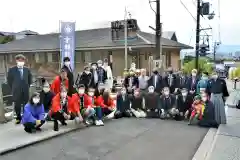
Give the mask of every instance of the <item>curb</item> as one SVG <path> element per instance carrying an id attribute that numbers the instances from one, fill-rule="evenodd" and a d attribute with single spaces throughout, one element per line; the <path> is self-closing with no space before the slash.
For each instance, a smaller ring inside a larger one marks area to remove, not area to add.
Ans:
<path id="1" fill-rule="evenodd" d="M 192 160 L 206 160 L 209 156 L 211 153 L 213 149 L 213 147 L 215 144 L 218 131 L 218 129 L 212 128 L 211 127 L 205 136 L 199 147 L 193 157 Z"/>
<path id="2" fill-rule="evenodd" d="M 43 137 L 39 139 L 35 140 L 22 144 L 19 145 L 14 147 L 3 150 L 0 151 L 0 155 L 4 155 L 17 150 L 20 149 L 27 147 L 31 145 L 39 143 L 53 138 L 69 133 L 75 131 L 79 129 L 83 129 L 88 127 L 84 126 L 78 126 L 80 127 L 72 128 L 56 132 L 54 132 L 56 133 L 49 136 Z"/>
<path id="3" fill-rule="evenodd" d="M 16 150 L 25 148 L 31 145 L 37 144 L 41 142 L 42 142 L 58 137 L 74 131 L 86 129 L 87 128 L 92 126 L 87 126 L 82 124 L 74 128 L 69 128 L 64 130 L 60 130 L 57 132 L 53 132 L 53 134 L 49 136 L 43 137 L 39 139 L 34 140 L 23 144 L 20 144 L 20 145 L 3 150 L 0 151 L 0 156 L 5 155 L 12 152 L 16 151 Z M 104 123 L 106 123 L 112 120 L 113 119 L 104 119 Z"/>

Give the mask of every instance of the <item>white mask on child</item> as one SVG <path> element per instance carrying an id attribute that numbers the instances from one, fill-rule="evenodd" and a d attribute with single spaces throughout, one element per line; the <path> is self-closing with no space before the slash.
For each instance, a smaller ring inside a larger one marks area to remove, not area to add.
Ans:
<path id="1" fill-rule="evenodd" d="M 83 89 L 79 89 L 78 92 L 80 94 L 84 94 L 85 90 Z"/>
<path id="2" fill-rule="evenodd" d="M 94 96 L 94 93 L 92 92 L 88 92 L 88 95 L 92 97 Z"/>
<path id="3" fill-rule="evenodd" d="M 40 99 L 38 98 L 34 98 L 32 99 L 34 104 L 38 104 L 40 101 Z"/>

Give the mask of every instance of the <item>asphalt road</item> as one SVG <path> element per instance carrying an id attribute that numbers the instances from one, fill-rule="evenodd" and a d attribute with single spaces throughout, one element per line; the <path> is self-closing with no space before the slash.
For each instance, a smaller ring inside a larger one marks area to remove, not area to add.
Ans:
<path id="1" fill-rule="evenodd" d="M 16 151 L 0 157 L 1 160 L 77 160 L 153 160 L 157 159 L 166 160 L 191 160 L 201 142 L 208 130 L 204 128 L 200 128 L 196 126 L 189 126 L 184 122 L 177 122 L 168 120 L 164 121 L 157 119 L 136 119 L 132 118 L 128 119 L 114 120 L 106 123 L 104 127 L 91 127 L 74 132 L 25 148 Z"/>

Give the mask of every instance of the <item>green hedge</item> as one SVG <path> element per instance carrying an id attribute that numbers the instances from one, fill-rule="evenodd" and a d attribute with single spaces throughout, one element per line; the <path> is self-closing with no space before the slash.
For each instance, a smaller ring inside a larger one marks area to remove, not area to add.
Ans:
<path id="1" fill-rule="evenodd" d="M 205 58 L 199 58 L 199 68 L 198 72 L 209 72 L 207 73 L 211 74 L 213 70 L 212 64 L 210 64 L 209 60 Z M 195 59 L 192 60 L 188 62 L 183 65 L 183 71 L 188 74 L 190 74 L 193 69 L 195 69 Z"/>

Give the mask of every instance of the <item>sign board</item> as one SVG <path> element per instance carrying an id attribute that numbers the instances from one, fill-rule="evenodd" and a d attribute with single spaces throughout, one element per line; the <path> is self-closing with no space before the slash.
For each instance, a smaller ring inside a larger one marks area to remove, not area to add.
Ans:
<path id="1" fill-rule="evenodd" d="M 153 60 L 153 68 L 161 68 L 162 62 L 162 60 Z"/>

